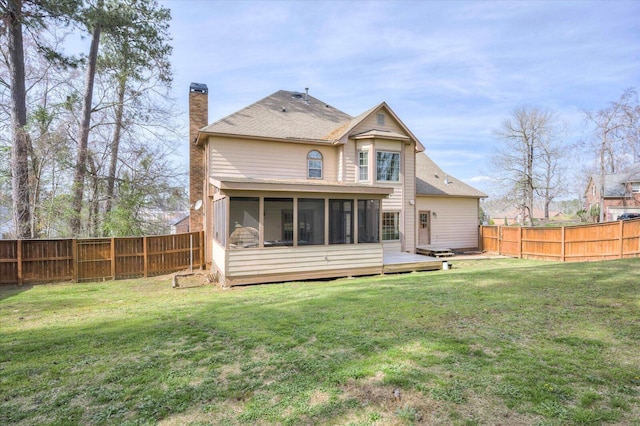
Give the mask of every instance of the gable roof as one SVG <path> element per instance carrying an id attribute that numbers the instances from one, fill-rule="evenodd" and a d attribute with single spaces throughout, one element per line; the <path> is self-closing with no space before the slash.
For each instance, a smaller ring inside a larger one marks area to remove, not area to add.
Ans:
<path id="1" fill-rule="evenodd" d="M 416 151 L 423 151 L 424 147 L 390 108 L 383 102 L 359 115 L 355 118 L 306 93 L 280 90 L 242 109 L 200 129 L 200 133 L 231 136 L 292 141 L 306 141 L 318 143 L 337 144 L 346 137 L 373 137 L 416 142 Z M 374 128 L 362 130 L 356 135 L 350 134 L 356 127 L 383 108 L 394 119 L 405 134 Z"/>
<path id="2" fill-rule="evenodd" d="M 303 93 L 280 90 L 232 114 L 202 128 L 200 132 L 273 139 L 290 140 L 295 139 L 329 143 L 334 141 L 328 136 L 335 129 L 351 121 L 353 117 L 309 95 Z"/>
<path id="3" fill-rule="evenodd" d="M 441 169 L 424 153 L 416 153 L 416 195 L 434 196 L 472 197 L 477 198 L 487 198 L 486 194 L 447 174 Z"/>
<path id="4" fill-rule="evenodd" d="M 378 105 L 353 118 L 350 122 L 334 130 L 330 136 L 336 140 L 342 139 L 345 137 L 353 137 L 357 138 L 368 137 L 376 137 L 397 140 L 413 140 L 416 145 L 416 151 L 420 152 L 424 151 L 424 147 L 421 143 L 403 122 L 399 118 L 391 108 L 384 101 Z M 406 135 L 386 130 L 373 128 L 356 134 L 352 133 L 357 126 L 365 121 L 373 115 L 377 113 L 383 109 L 395 120 Z"/>
<path id="5" fill-rule="evenodd" d="M 604 174 L 604 198 L 616 198 L 628 196 L 628 189 L 626 186 L 627 183 L 640 182 L 640 164 L 635 163 L 624 171 L 619 173 L 609 174 Z M 585 191 L 585 195 L 593 183 L 598 189 L 600 186 L 601 179 L 600 175 L 592 175 Z"/>

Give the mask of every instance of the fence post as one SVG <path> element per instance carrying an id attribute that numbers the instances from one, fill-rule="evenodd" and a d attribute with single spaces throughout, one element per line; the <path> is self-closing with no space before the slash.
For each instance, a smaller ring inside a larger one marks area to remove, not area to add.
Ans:
<path id="1" fill-rule="evenodd" d="M 77 283 L 79 275 L 78 270 L 78 249 L 77 240 L 76 238 L 72 238 L 72 257 L 73 277 L 73 281 Z"/>
<path id="2" fill-rule="evenodd" d="M 143 274 L 144 278 L 148 278 L 148 249 L 147 245 L 148 243 L 147 238 L 145 235 L 143 238 L 143 261 L 144 269 Z"/>
<path id="3" fill-rule="evenodd" d="M 18 239 L 17 241 L 16 239 L 16 250 L 17 272 L 17 284 L 20 286 L 24 285 L 23 284 L 23 265 L 22 244 L 22 240 Z"/>
<path id="4" fill-rule="evenodd" d="M 562 229 L 561 236 L 561 261 L 564 262 L 566 261 L 566 250 L 565 246 L 566 244 L 565 235 L 565 231 L 566 227 L 564 226 L 562 226 L 561 231 Z"/>
<path id="5" fill-rule="evenodd" d="M 497 246 L 497 249 L 498 255 L 501 255 L 501 248 L 502 230 L 502 226 L 498 224 Z"/>
<path id="6" fill-rule="evenodd" d="M 523 230 L 523 226 L 521 226 L 519 227 L 518 240 L 518 258 L 522 259 L 522 242 Z"/>
<path id="7" fill-rule="evenodd" d="M 204 238 L 205 235 L 203 230 L 199 231 L 199 239 L 200 267 L 201 270 L 206 268 L 205 261 L 205 245 L 206 243 Z"/>
<path id="8" fill-rule="evenodd" d="M 113 280 L 117 279 L 116 278 L 116 256 L 115 243 L 115 239 L 116 238 L 112 237 L 110 242 L 111 244 L 110 250 L 111 264 L 111 275 Z"/>
<path id="9" fill-rule="evenodd" d="M 624 233 L 624 221 L 620 219 L 619 224 L 619 239 L 620 247 L 619 258 L 622 259 L 624 254 L 624 237 L 623 239 Z"/>

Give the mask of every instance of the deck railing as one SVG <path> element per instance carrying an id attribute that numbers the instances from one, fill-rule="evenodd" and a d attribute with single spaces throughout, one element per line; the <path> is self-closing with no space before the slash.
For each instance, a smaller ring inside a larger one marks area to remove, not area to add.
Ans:
<path id="1" fill-rule="evenodd" d="M 196 232 L 158 236 L 115 238 L 69 239 L 47 240 L 0 240 L 0 284 L 20 284 L 42 282 L 73 281 L 77 282 L 110 280 L 154 276 L 192 268 L 204 267 L 204 233 Z"/>
<path id="2" fill-rule="evenodd" d="M 521 258 L 551 260 L 566 262 L 575 262 L 640 257 L 640 219 L 597 224 L 559 227 L 480 226 L 480 237 L 483 251 Z"/>

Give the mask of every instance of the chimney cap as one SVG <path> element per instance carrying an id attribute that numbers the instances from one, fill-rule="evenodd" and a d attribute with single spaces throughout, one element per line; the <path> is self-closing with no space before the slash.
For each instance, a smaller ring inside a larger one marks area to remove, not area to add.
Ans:
<path id="1" fill-rule="evenodd" d="M 206 94 L 208 93 L 208 89 L 206 84 L 192 82 L 190 86 L 190 92 L 196 92 Z"/>

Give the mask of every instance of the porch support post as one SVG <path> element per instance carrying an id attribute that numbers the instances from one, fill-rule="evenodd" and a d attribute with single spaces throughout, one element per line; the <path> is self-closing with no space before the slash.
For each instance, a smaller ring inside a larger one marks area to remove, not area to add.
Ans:
<path id="1" fill-rule="evenodd" d="M 298 227 L 299 229 L 298 221 L 298 197 L 294 195 L 293 200 L 293 240 L 292 244 L 294 248 L 298 246 Z"/>
<path id="2" fill-rule="evenodd" d="M 325 236 L 324 241 L 325 246 L 330 244 L 329 243 L 329 213 L 330 215 L 329 208 L 329 198 L 325 196 L 324 202 L 325 200 L 324 207 L 325 211 L 324 218 L 325 222 L 324 231 Z"/>
<path id="3" fill-rule="evenodd" d="M 353 208 L 353 244 L 358 244 L 359 234 L 358 236 L 359 220 L 358 199 L 354 199 L 353 202 L 354 207 Z"/>
<path id="4" fill-rule="evenodd" d="M 265 215 L 264 200 L 264 196 L 260 196 L 259 199 L 259 247 L 262 248 L 264 247 L 264 225 Z"/>

